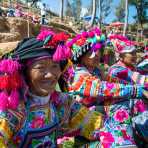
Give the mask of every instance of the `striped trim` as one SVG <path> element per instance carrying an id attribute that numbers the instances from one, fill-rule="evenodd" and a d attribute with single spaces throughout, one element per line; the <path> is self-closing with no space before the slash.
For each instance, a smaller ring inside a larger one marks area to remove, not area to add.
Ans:
<path id="1" fill-rule="evenodd" d="M 43 137 L 45 137 L 47 135 L 51 135 L 52 132 L 56 132 L 57 131 L 57 127 L 58 123 L 55 123 L 50 125 L 46 128 L 44 128 L 39 130 L 37 129 L 36 131 L 36 129 L 28 131 L 25 136 L 25 137 L 20 146 L 22 148 L 22 147 L 25 148 L 29 148 L 29 147 L 31 143 L 29 142 L 33 141 L 31 140 L 35 138 L 36 139 Z"/>

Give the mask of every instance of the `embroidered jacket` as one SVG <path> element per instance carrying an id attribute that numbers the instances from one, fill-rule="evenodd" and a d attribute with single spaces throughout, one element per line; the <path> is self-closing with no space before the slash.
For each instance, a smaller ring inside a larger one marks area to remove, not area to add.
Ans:
<path id="1" fill-rule="evenodd" d="M 73 79 L 70 80 L 72 81 L 68 81 L 69 91 L 73 94 L 77 94 L 78 92 L 82 95 L 81 98 L 84 99 L 84 96 L 89 97 L 95 97 L 99 104 L 99 102 L 103 102 L 104 103 L 105 115 L 103 127 L 98 130 L 95 130 L 94 133 L 95 136 L 98 137 L 99 134 L 99 141 L 88 143 L 86 147 L 90 147 L 94 148 L 100 146 L 101 148 L 101 146 L 109 148 L 114 148 L 120 146 L 135 146 L 133 135 L 131 120 L 131 116 L 130 99 L 136 98 L 142 98 L 142 91 L 144 87 L 143 85 L 138 85 L 134 88 L 133 86 L 128 84 L 124 85 L 125 84 L 114 83 L 102 81 L 97 77 L 99 76 L 93 76 L 85 67 L 81 66 L 76 66 L 73 75 Z M 142 105 L 141 99 L 140 102 L 137 102 L 137 106 Z M 114 103 L 111 106 L 110 103 Z M 118 101 L 115 103 L 113 102 Z"/>
<path id="2" fill-rule="evenodd" d="M 118 62 L 111 66 L 108 73 L 108 81 L 113 82 L 123 83 L 126 84 L 130 83 L 131 84 L 143 84 L 148 83 L 148 76 L 146 75 L 142 75 L 138 72 L 136 70 L 132 70 L 131 68 L 126 66 L 123 62 L 119 61 Z"/>
<path id="3" fill-rule="evenodd" d="M 60 132 L 60 136 L 70 136 L 81 135 L 89 139 L 94 139 L 93 132 L 95 129 L 99 129 L 102 125 L 103 121 L 103 115 L 95 111 L 90 111 L 85 107 L 74 101 L 67 95 L 58 92 L 54 92 L 51 97 L 49 103 L 42 105 L 37 105 L 33 103 L 28 99 L 26 105 L 22 102 L 19 106 L 17 110 L 9 110 L 0 112 L 0 136 L 1 134 L 0 143 L 0 147 L 30 147 L 47 147 L 56 148 L 56 140 Z"/>

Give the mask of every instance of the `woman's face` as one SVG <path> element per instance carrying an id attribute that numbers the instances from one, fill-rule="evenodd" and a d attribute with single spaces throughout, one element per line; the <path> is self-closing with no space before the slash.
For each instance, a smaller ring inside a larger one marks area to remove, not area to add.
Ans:
<path id="1" fill-rule="evenodd" d="M 94 54 L 96 55 L 92 58 L 91 59 L 92 52 L 90 51 L 85 54 L 81 59 L 81 64 L 85 65 L 86 67 L 90 67 L 91 68 L 96 67 L 97 64 L 98 66 L 100 59 L 100 54 L 99 50 Z"/>
<path id="2" fill-rule="evenodd" d="M 133 53 L 126 53 L 121 57 L 123 58 L 121 58 L 124 63 L 129 66 L 134 66 L 136 63 L 137 58 L 136 57 L 136 52 L 131 52 Z"/>
<path id="3" fill-rule="evenodd" d="M 47 59 L 43 59 L 36 61 L 34 61 L 28 68 L 27 73 L 29 80 L 29 86 L 32 93 L 39 96 L 46 96 L 53 92 L 55 89 L 56 83 L 57 83 L 59 78 L 61 74 L 60 65 L 57 63 L 52 61 L 52 59 L 46 58 Z"/>

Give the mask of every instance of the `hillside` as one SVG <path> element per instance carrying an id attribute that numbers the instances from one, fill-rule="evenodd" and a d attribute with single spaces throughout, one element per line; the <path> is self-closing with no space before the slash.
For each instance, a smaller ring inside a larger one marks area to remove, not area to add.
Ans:
<path id="1" fill-rule="evenodd" d="M 0 43 L 15 41 L 17 41 L 23 39 L 23 38 L 28 36 L 28 25 L 27 20 L 21 18 L 13 17 L 6 18 L 4 17 L 0 17 Z M 30 22 L 29 25 L 29 34 L 30 36 L 34 36 L 38 33 L 40 29 L 40 25 L 36 25 Z"/>

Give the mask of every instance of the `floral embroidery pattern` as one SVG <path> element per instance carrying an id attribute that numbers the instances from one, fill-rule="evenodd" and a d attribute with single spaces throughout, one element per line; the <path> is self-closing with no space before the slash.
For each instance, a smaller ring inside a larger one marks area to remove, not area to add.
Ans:
<path id="1" fill-rule="evenodd" d="M 103 148 L 110 148 L 110 147 L 114 141 L 114 138 L 111 133 L 107 132 L 100 132 L 100 140 L 102 144 Z"/>
<path id="2" fill-rule="evenodd" d="M 146 108 L 143 101 L 142 100 L 138 100 L 135 105 L 134 108 L 134 113 L 143 112 L 147 109 Z"/>
<path id="3" fill-rule="evenodd" d="M 44 126 L 45 122 L 44 118 L 42 117 L 36 116 L 38 117 L 35 117 L 31 123 L 31 128 L 42 128 Z"/>
<path id="4" fill-rule="evenodd" d="M 129 115 L 127 111 L 123 109 L 118 109 L 120 110 L 117 110 L 114 116 L 114 119 L 119 122 L 123 122 L 129 118 Z"/>

